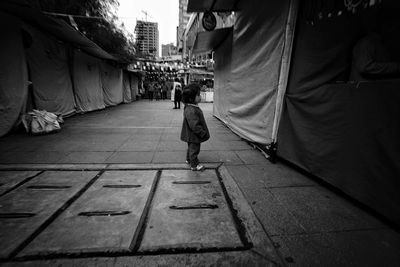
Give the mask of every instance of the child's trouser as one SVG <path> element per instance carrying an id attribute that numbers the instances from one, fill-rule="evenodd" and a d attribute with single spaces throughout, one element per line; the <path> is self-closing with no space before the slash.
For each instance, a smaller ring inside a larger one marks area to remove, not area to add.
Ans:
<path id="1" fill-rule="evenodd" d="M 188 142 L 188 147 L 187 151 L 186 160 L 191 164 L 189 165 L 193 168 L 197 166 L 199 162 L 198 159 L 198 155 L 200 151 L 201 144 L 200 143 L 196 143 Z"/>

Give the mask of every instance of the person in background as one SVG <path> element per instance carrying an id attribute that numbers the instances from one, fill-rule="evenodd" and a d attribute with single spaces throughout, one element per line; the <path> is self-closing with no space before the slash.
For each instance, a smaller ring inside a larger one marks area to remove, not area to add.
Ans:
<path id="1" fill-rule="evenodd" d="M 149 101 L 153 101 L 154 91 L 154 83 L 152 82 L 150 82 L 148 86 L 148 93 Z"/>
<path id="2" fill-rule="evenodd" d="M 198 104 L 201 100 L 200 93 L 200 86 L 196 84 L 190 84 L 186 86 L 183 92 L 183 101 L 185 105 L 184 110 L 184 116 L 182 128 L 181 133 L 181 140 L 188 143 L 188 147 L 186 157 L 186 163 L 189 164 L 192 171 L 202 171 L 206 168 L 199 164 L 198 156 L 200 152 L 201 143 L 207 141 L 210 137 L 209 131 L 206 123 L 204 117 L 203 113 Z"/>
<path id="3" fill-rule="evenodd" d="M 181 85 L 177 84 L 175 88 L 174 101 L 174 108 L 172 109 L 180 109 L 180 103 L 182 100 L 182 94 Z"/>
<path id="4" fill-rule="evenodd" d="M 397 78 L 400 78 L 400 62 L 394 61 L 382 39 L 381 35 L 374 31 L 370 32 L 364 37 L 357 42 L 353 49 L 352 66 L 350 76 L 350 81 L 362 81 Z"/>
<path id="5" fill-rule="evenodd" d="M 154 88 L 154 92 L 156 101 L 160 100 L 161 96 L 161 88 L 159 84 L 159 83 L 156 82 Z"/>
<path id="6" fill-rule="evenodd" d="M 163 100 L 167 99 L 167 95 L 168 87 L 166 81 L 164 81 L 162 87 L 162 98 Z"/>

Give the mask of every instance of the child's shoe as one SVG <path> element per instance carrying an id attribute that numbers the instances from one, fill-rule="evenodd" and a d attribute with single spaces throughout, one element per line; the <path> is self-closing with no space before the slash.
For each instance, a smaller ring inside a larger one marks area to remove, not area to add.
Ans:
<path id="1" fill-rule="evenodd" d="M 191 170 L 194 171 L 204 171 L 205 169 L 205 167 L 201 165 L 197 165 L 196 167 L 191 167 Z"/>

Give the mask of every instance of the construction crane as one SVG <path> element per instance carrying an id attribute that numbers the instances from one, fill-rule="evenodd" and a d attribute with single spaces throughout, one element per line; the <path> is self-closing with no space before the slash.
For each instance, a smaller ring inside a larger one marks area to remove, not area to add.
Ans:
<path id="1" fill-rule="evenodd" d="M 145 14 L 145 20 L 147 23 L 147 17 L 148 17 L 152 18 L 147 11 L 142 11 L 144 10 L 140 11 Z"/>

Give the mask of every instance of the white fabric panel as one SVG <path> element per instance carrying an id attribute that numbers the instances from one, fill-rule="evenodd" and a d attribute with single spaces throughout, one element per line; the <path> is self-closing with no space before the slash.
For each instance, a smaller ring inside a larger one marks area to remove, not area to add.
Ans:
<path id="1" fill-rule="evenodd" d="M 26 64 L 20 30 L 21 23 L 19 20 L 4 13 L 0 12 L 0 33 L 2 40 L 0 43 L 0 56 L 1 60 L 0 69 L 0 136 L 7 134 L 17 122 L 19 115 L 25 111 L 28 88 L 28 80 Z"/>
<path id="2" fill-rule="evenodd" d="M 104 102 L 106 106 L 112 106 L 117 105 L 123 102 L 123 80 L 122 69 L 118 69 L 102 61 L 101 68 L 101 78 L 104 97 Z"/>
<path id="3" fill-rule="evenodd" d="M 64 115 L 68 115 L 75 112 L 75 105 L 71 77 L 68 65 L 67 50 L 66 46 L 62 43 L 58 42 L 53 36 L 46 35 L 38 30 L 27 25 L 24 25 L 24 29 L 30 33 L 33 40 L 32 45 L 26 50 L 27 60 L 29 65 L 31 77 L 33 84 L 33 98 L 37 109 L 55 113 L 60 113 Z"/>
<path id="4" fill-rule="evenodd" d="M 100 73 L 100 60 L 87 54 L 83 52 L 78 50 L 74 50 L 73 63 L 73 76 L 75 99 L 77 107 L 77 112 L 84 112 L 101 109 L 105 108 Z"/>
<path id="5" fill-rule="evenodd" d="M 239 1 L 233 36 L 232 65 L 229 85 L 229 93 L 223 94 L 224 102 L 223 107 L 217 107 L 222 112 L 227 109 L 227 114 L 221 114 L 221 117 L 225 117 L 229 127 L 244 138 L 254 142 L 266 144 L 271 142 L 273 124 L 279 78 L 279 74 L 284 44 L 284 35 L 290 0 L 278 1 L 269 1 L 255 0 L 250 4 L 246 1 Z"/>
<path id="6" fill-rule="evenodd" d="M 123 102 L 126 103 L 130 103 L 132 101 L 130 81 L 129 72 L 123 71 Z"/>
<path id="7" fill-rule="evenodd" d="M 132 101 L 134 101 L 136 100 L 136 96 L 140 93 L 137 92 L 139 91 L 138 88 L 139 81 L 138 76 L 132 73 L 130 73 L 130 81 L 131 89 Z"/>

